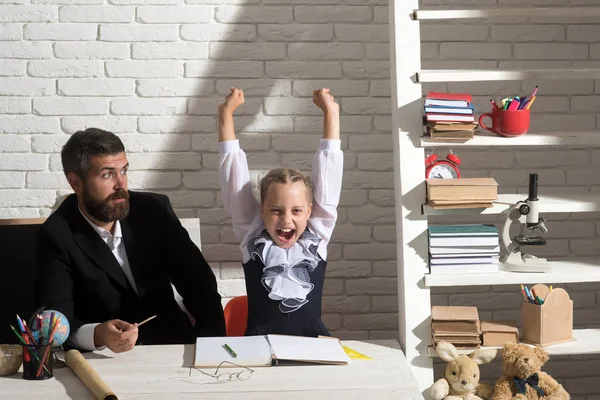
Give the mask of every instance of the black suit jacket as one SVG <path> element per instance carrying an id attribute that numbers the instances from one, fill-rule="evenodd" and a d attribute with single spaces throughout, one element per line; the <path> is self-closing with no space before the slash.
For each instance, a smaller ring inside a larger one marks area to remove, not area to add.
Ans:
<path id="1" fill-rule="evenodd" d="M 79 212 L 76 195 L 70 195 L 39 229 L 37 240 L 38 277 L 36 295 L 36 305 L 61 311 L 69 320 L 72 333 L 86 323 L 98 323 L 117 318 L 131 323 L 140 322 L 154 314 L 158 317 L 139 328 L 138 344 L 160 344 L 193 343 L 197 336 L 225 336 L 224 316 L 215 277 L 210 267 L 177 218 L 166 196 L 152 193 L 130 192 L 130 214 L 120 221 L 124 244 L 139 295 L 131 287 L 121 267 L 107 245 Z M 184 299 L 183 303 L 197 322 L 194 327 L 174 299 L 171 281 Z"/>

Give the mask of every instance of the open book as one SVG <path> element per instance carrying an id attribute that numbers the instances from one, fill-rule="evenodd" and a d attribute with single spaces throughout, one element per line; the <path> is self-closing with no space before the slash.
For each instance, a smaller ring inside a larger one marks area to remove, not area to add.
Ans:
<path id="1" fill-rule="evenodd" d="M 196 345 L 194 366 L 200 368 L 216 367 L 224 361 L 247 367 L 255 367 L 276 365 L 281 361 L 291 361 L 323 364 L 346 365 L 350 363 L 350 359 L 344 350 L 339 340 L 331 338 L 317 338 L 280 335 L 267 335 L 265 336 L 226 337 L 203 337 L 197 338 Z M 236 353 L 236 358 L 226 349 L 225 344 Z M 235 367 L 224 363 L 223 367 Z"/>

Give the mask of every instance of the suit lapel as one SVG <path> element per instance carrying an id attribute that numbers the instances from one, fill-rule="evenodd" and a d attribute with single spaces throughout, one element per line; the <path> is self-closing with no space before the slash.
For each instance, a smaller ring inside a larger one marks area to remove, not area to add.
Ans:
<path id="1" fill-rule="evenodd" d="M 84 218 L 78 208 L 76 198 L 73 194 L 73 201 L 70 208 L 70 219 L 74 235 L 74 239 L 83 252 L 87 254 L 94 264 L 106 271 L 106 273 L 125 289 L 134 291 L 128 281 L 126 276 L 121 267 L 107 245 L 93 228 L 89 224 Z"/>
<path id="2" fill-rule="evenodd" d="M 144 276 L 139 269 L 141 260 L 144 259 L 142 252 L 144 251 L 143 240 L 141 236 L 141 232 L 134 232 L 131 223 L 131 215 L 120 221 L 121 227 L 122 235 L 129 263 L 138 291 L 139 297 L 143 298 L 146 292 L 146 285 L 144 280 Z"/>

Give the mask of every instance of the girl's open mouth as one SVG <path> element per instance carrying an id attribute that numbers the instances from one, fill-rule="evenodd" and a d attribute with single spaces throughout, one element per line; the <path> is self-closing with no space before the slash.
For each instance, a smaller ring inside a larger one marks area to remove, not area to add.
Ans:
<path id="1" fill-rule="evenodd" d="M 276 229 L 276 232 L 279 240 L 283 242 L 288 242 L 293 238 L 295 231 L 294 229 L 290 228 L 287 228 L 283 229 Z"/>

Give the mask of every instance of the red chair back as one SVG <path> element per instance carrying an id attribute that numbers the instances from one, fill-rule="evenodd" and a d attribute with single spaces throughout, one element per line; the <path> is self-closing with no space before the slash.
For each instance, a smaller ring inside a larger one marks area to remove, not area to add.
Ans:
<path id="1" fill-rule="evenodd" d="M 226 332 L 227 336 L 244 336 L 247 324 L 248 308 L 247 296 L 238 296 L 231 299 L 226 305 L 224 309 L 224 314 L 226 326 Z"/>

